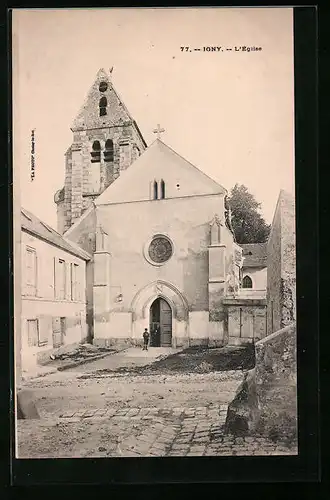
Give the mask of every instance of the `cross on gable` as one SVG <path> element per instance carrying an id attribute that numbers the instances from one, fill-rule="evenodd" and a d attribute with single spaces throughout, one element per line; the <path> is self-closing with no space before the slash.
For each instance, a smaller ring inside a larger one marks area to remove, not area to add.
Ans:
<path id="1" fill-rule="evenodd" d="M 166 131 L 165 130 L 165 129 L 160 127 L 160 124 L 158 124 L 156 129 L 153 130 L 153 133 L 157 133 L 157 138 L 160 139 L 160 134 Z"/>

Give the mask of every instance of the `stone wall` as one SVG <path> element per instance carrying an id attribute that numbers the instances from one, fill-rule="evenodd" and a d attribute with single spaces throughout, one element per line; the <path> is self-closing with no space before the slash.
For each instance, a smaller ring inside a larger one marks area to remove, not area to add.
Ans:
<path id="1" fill-rule="evenodd" d="M 267 333 L 270 334 L 292 323 L 296 318 L 296 273 L 295 250 L 295 206 L 293 196 L 281 190 L 272 223 L 272 229 L 269 238 L 267 248 Z"/>
<path id="2" fill-rule="evenodd" d="M 296 282 L 295 259 L 295 216 L 294 197 L 281 190 L 277 204 L 267 247 L 267 336 L 255 344 L 256 361 L 255 368 L 247 373 L 244 380 L 235 397 L 229 406 L 225 428 L 227 433 L 242 434 L 259 434 L 274 440 L 285 440 L 290 444 L 296 444 L 297 438 L 296 363 Z"/>
<path id="3" fill-rule="evenodd" d="M 256 365 L 254 369 L 247 372 L 244 380 L 239 388 L 235 397 L 229 406 L 225 427 L 226 432 L 241 435 L 257 434 L 276 441 L 280 440 L 292 445 L 296 444 L 297 438 L 297 404 L 296 381 L 296 325 L 293 324 L 265 338 L 255 344 L 256 360 Z"/>
<path id="4" fill-rule="evenodd" d="M 281 274 L 282 296 L 282 315 L 281 328 L 289 325 L 296 320 L 296 254 L 295 231 L 295 206 L 293 197 L 283 192 L 282 195 L 282 218 L 281 222 L 282 230 L 282 246 L 281 251 L 282 265 Z"/>
<path id="5" fill-rule="evenodd" d="M 256 430 L 261 434 L 266 435 L 272 439 L 284 438 L 290 441 L 296 440 L 297 436 L 297 391 L 296 386 L 297 382 L 296 371 L 296 325 L 292 324 L 267 337 L 256 344 L 256 362 L 255 375 L 260 414 Z"/>

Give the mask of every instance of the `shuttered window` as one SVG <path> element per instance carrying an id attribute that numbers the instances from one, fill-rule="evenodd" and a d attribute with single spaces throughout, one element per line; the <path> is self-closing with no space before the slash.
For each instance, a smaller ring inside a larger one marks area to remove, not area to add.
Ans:
<path id="1" fill-rule="evenodd" d="M 55 258 L 54 261 L 54 282 L 55 294 L 55 298 L 59 300 L 64 300 L 66 297 L 66 264 L 64 260 Z"/>
<path id="2" fill-rule="evenodd" d="M 38 332 L 38 320 L 36 319 L 29 319 L 31 320 L 27 320 L 27 324 L 28 344 L 29 347 L 33 347 L 38 346 L 39 335 Z"/>
<path id="3" fill-rule="evenodd" d="M 37 285 L 37 255 L 35 249 L 30 248 L 26 248 L 26 277 L 27 293 L 30 295 L 36 295 Z"/>
<path id="4" fill-rule="evenodd" d="M 27 319 L 27 333 L 28 337 L 27 339 L 29 347 L 40 347 L 44 346 L 48 344 L 49 330 L 49 318 L 40 318 L 40 320 L 36 319 Z"/>
<path id="5" fill-rule="evenodd" d="M 71 300 L 75 301 L 80 299 L 80 293 L 79 272 L 79 267 L 77 264 L 71 263 L 70 269 L 71 273 Z"/>
<path id="6" fill-rule="evenodd" d="M 41 316 L 39 317 L 38 326 L 38 346 L 44 346 L 48 344 L 51 331 L 52 323 L 51 325 L 52 318 L 48 316 Z"/>

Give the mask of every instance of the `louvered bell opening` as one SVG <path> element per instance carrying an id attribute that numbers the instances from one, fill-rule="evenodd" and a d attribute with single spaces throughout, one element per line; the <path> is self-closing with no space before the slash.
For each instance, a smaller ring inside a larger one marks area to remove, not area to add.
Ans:
<path id="1" fill-rule="evenodd" d="M 94 151 L 92 152 L 91 153 L 91 162 L 94 163 L 100 162 L 101 158 L 99 157 L 101 156 L 99 151 Z"/>
<path id="2" fill-rule="evenodd" d="M 113 151 L 105 151 L 104 154 L 104 161 L 107 162 L 112 162 L 113 160 Z"/>

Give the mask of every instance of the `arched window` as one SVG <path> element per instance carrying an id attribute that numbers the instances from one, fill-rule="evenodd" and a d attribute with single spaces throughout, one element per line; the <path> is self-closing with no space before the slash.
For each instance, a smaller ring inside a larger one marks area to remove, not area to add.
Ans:
<path id="1" fill-rule="evenodd" d="M 243 279 L 242 286 L 244 288 L 252 288 L 252 280 L 249 276 L 245 276 Z"/>
<path id="2" fill-rule="evenodd" d="M 91 162 L 94 163 L 100 162 L 101 153 L 101 149 L 100 142 L 98 141 L 94 141 L 92 147 L 91 158 Z"/>
<path id="3" fill-rule="evenodd" d="M 158 199 L 158 185 L 157 181 L 154 181 L 153 186 L 153 197 L 155 200 Z"/>
<path id="4" fill-rule="evenodd" d="M 161 181 L 161 194 L 160 198 L 163 199 L 165 198 L 165 183 L 163 179 Z"/>
<path id="5" fill-rule="evenodd" d="M 105 142 L 104 160 L 106 162 L 108 162 L 113 161 L 114 151 L 113 142 L 111 139 L 107 139 L 106 144 Z"/>
<path id="6" fill-rule="evenodd" d="M 100 92 L 104 92 L 108 89 L 108 85 L 107 82 L 103 81 L 101 82 L 100 82 L 99 86 L 99 90 Z"/>
<path id="7" fill-rule="evenodd" d="M 107 98 L 104 96 L 100 99 L 99 104 L 99 112 L 100 116 L 105 116 L 107 113 Z"/>

